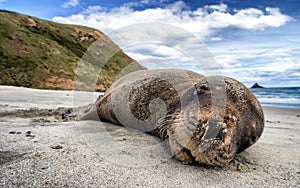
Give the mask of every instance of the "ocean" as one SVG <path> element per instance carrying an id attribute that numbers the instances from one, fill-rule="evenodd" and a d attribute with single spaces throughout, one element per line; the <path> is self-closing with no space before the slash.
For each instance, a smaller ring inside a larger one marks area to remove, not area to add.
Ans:
<path id="1" fill-rule="evenodd" d="M 285 107 L 296 108 L 300 108 L 300 87 L 281 87 L 275 88 L 260 88 L 250 89 L 260 102 L 262 106 L 270 106 Z"/>

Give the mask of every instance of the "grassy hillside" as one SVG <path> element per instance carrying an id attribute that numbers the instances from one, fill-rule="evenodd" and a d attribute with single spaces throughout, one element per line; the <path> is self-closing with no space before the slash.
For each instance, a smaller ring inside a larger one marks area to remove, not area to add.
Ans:
<path id="1" fill-rule="evenodd" d="M 102 53 L 108 53 L 107 48 L 118 48 L 111 40 L 100 31 L 90 28 L 81 26 L 61 24 L 38 19 L 33 17 L 5 11 L 0 11 L 0 84 L 5 85 L 23 86 L 34 88 L 61 89 L 72 89 L 74 82 L 75 71 L 82 57 L 90 46 L 100 39 L 102 46 L 97 47 L 98 52 L 94 52 L 98 55 Z M 98 77 L 96 90 L 105 90 L 112 84 L 121 71 L 131 63 L 129 72 L 144 68 L 129 57 L 120 50 L 111 58 L 106 62 L 101 62 L 101 58 L 95 56 L 93 62 L 94 66 L 101 64 L 104 66 L 100 76 Z M 77 78 L 76 80 L 83 90 L 91 89 L 92 86 L 85 82 L 83 78 Z M 90 74 L 89 69 L 86 69 L 86 75 Z"/>

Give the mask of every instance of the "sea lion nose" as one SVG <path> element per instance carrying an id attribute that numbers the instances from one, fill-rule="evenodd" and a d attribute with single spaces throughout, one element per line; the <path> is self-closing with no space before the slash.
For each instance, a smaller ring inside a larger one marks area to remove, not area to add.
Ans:
<path id="1" fill-rule="evenodd" d="M 224 136 L 226 132 L 226 124 L 223 122 L 219 120 L 215 119 L 211 119 L 207 124 L 206 126 L 206 130 L 203 136 L 200 141 L 199 150 L 203 152 L 204 151 L 208 149 L 215 140 L 223 140 Z"/>

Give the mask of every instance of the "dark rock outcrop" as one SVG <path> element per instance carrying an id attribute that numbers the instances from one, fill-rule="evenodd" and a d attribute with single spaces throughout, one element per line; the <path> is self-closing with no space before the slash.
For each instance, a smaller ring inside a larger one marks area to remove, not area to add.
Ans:
<path id="1" fill-rule="evenodd" d="M 260 85 L 257 83 L 256 83 L 250 88 L 264 88 L 264 87 Z"/>

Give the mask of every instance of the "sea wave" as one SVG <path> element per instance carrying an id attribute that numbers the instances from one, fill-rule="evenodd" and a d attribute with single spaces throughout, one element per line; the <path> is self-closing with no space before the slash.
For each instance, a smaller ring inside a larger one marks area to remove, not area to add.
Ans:
<path id="1" fill-rule="evenodd" d="M 300 108 L 300 87 L 283 87 L 281 88 L 267 88 L 251 89 L 251 90 L 261 103 L 263 105 L 272 106 L 287 107 L 291 107 Z"/>
<path id="2" fill-rule="evenodd" d="M 270 98 L 259 98 L 258 96 L 258 99 L 262 105 L 269 106 L 274 106 L 287 107 L 291 107 L 300 108 L 300 99 L 298 98 L 281 98 L 277 97 L 276 99 L 276 97 Z"/>

